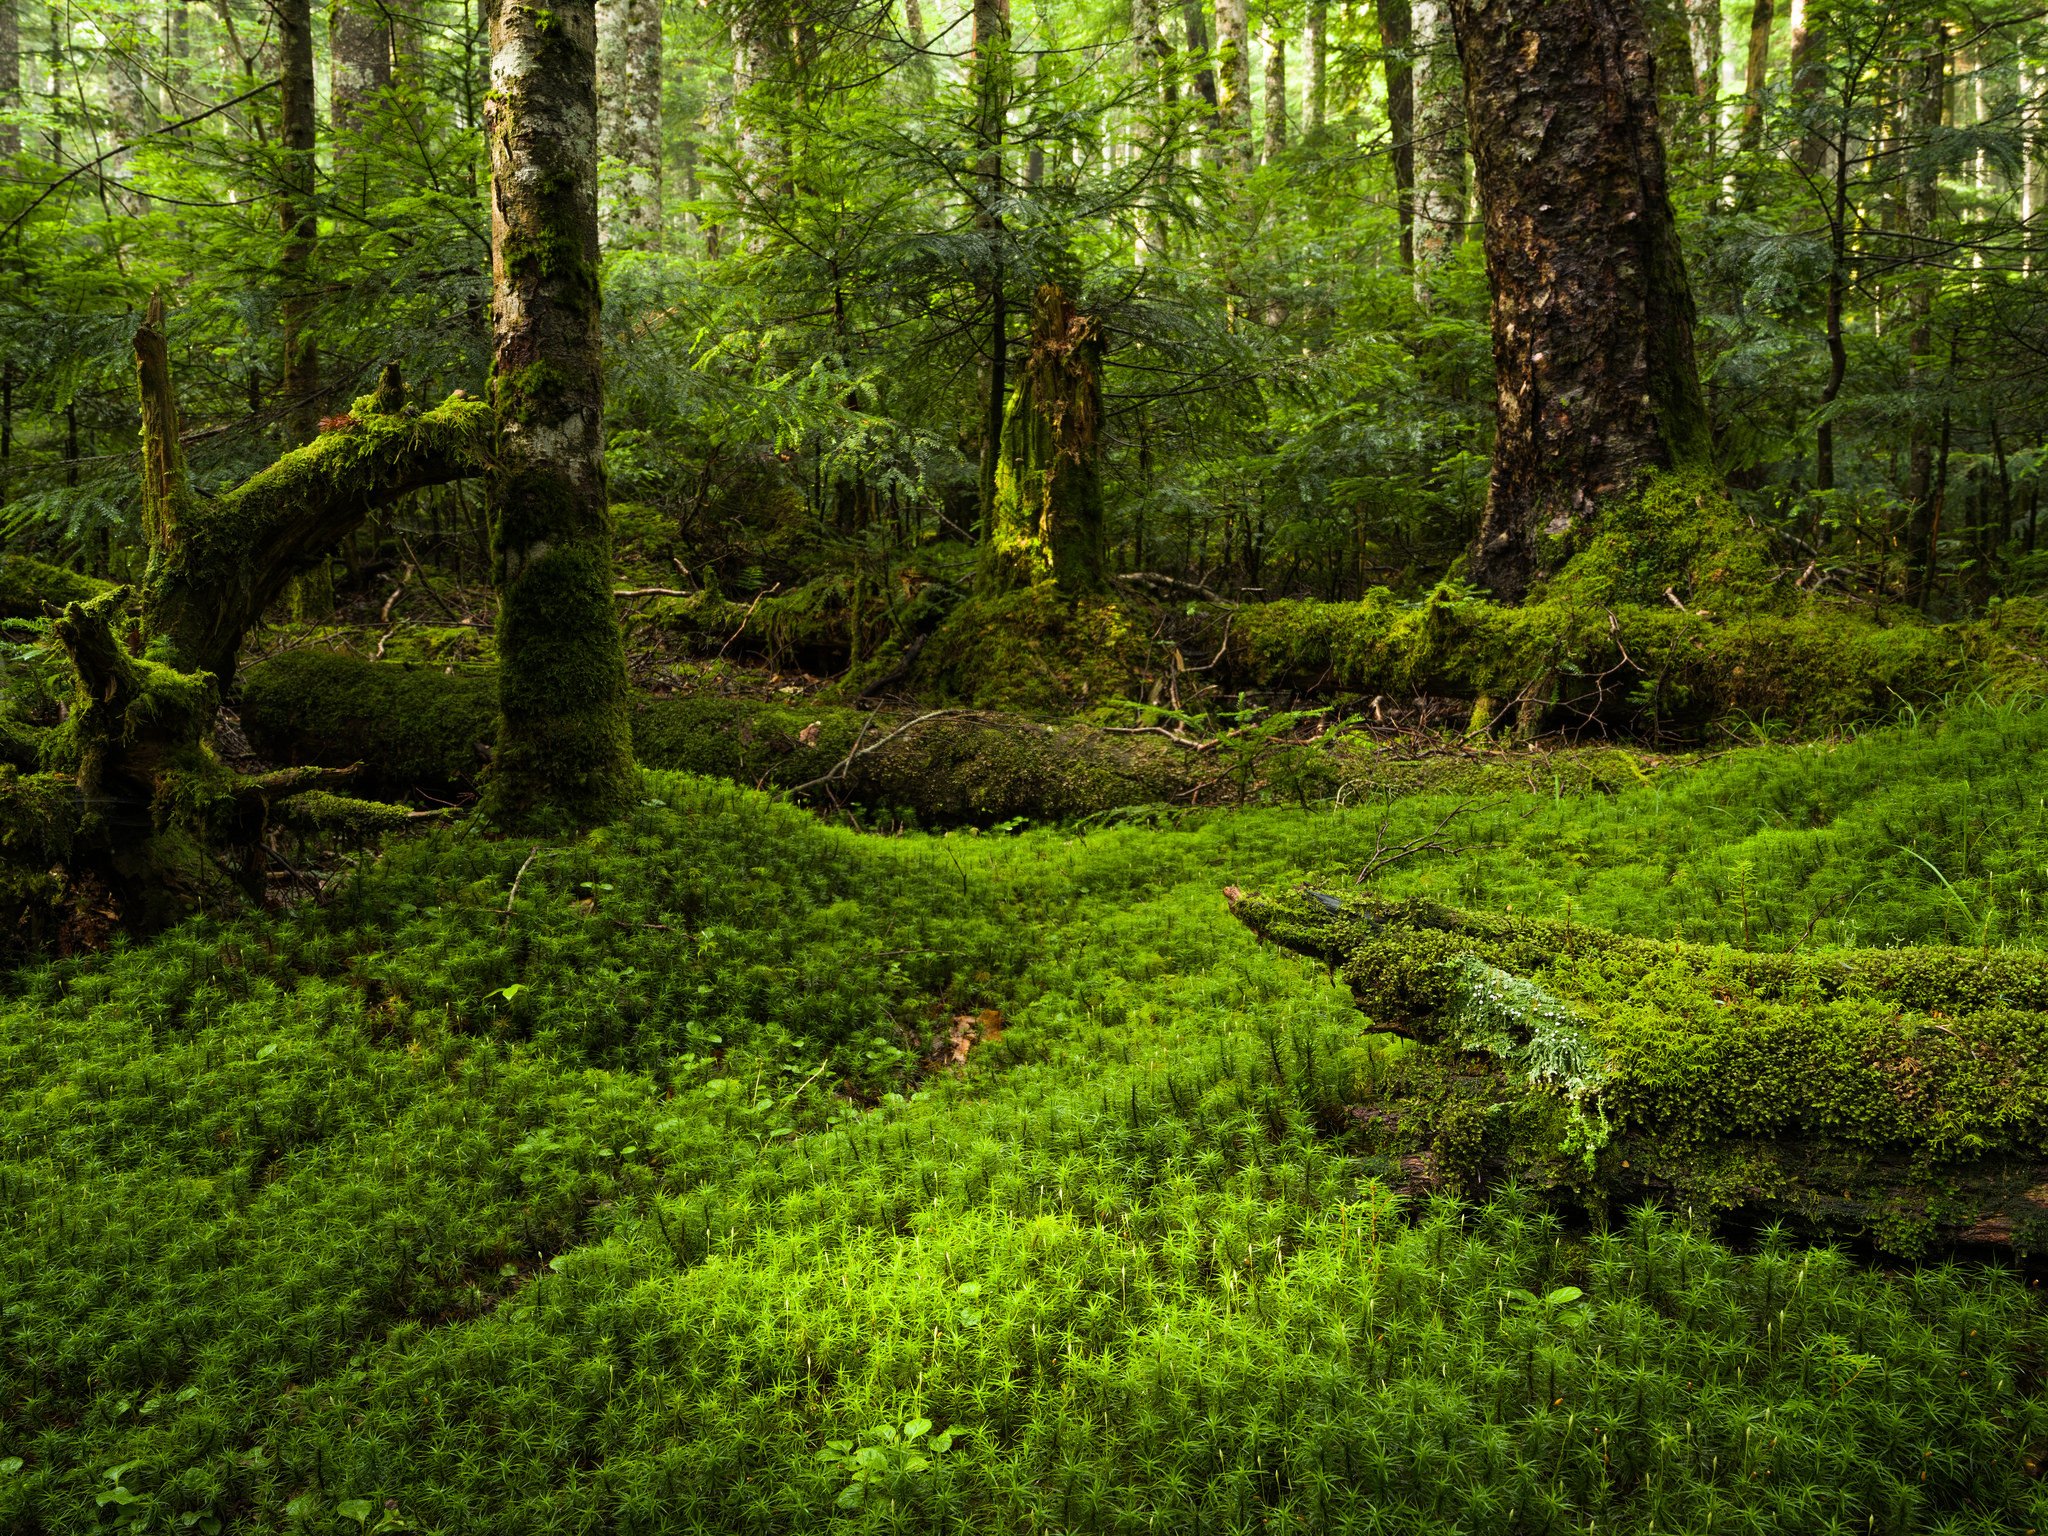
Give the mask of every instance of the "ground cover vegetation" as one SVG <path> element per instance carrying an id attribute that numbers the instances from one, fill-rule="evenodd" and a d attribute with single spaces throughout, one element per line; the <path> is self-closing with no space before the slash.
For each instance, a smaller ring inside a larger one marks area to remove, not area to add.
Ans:
<path id="1" fill-rule="evenodd" d="M 648 774 L 644 803 L 595 837 L 521 840 L 439 829 L 358 866 L 324 907 L 186 927 L 146 945 L 17 970 L 7 997 L 6 1521 L 17 1528 L 355 1528 L 387 1518 L 423 1529 L 1147 1528 L 1452 1529 L 2010 1529 L 2037 1521 L 2043 1318 L 2022 1275 L 1952 1261 L 1883 1268 L 1774 1228 L 1731 1251 L 1674 1209 L 1616 1207 L 1595 1225 L 1512 1184 L 1472 1183 L 1406 1201 L 1369 1118 L 1399 1096 L 1428 1048 L 1362 1030 L 1346 988 L 1231 918 L 1218 879 L 1338 888 L 1387 836 L 1425 832 L 1461 799 L 1427 794 L 1382 809 L 1209 811 L 1163 825 L 873 838 L 714 781 Z M 1978 707 L 1831 747 L 1755 748 L 1612 795 L 1544 787 L 1495 800 L 1464 846 L 1388 868 L 1383 898 L 1459 900 L 1662 944 L 1676 931 L 1762 966 L 1811 958 L 1780 909 L 1823 910 L 1818 937 L 1880 959 L 1932 941 L 1960 962 L 2031 956 L 2044 814 L 2031 768 L 2048 715 Z"/>
<path id="2" fill-rule="evenodd" d="M 1933 0 L 1368 0 L 1005 1 L 549 0 L 0 2 L 0 1528 L 9 1531 L 2038 1531 L 2048 1439 L 2048 1083 L 2046 553 L 2038 547 L 2048 35 L 2028 7 Z"/>

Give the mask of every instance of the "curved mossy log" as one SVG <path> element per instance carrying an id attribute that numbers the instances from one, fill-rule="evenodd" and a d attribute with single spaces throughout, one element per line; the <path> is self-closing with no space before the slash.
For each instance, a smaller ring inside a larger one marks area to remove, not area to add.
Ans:
<path id="1" fill-rule="evenodd" d="M 310 568 L 378 508 L 409 492 L 481 473 L 490 442 L 491 414 L 486 403 L 457 395 L 425 413 L 405 410 L 394 370 L 387 370 L 385 385 L 304 447 L 293 451 L 214 502 L 188 502 L 143 583 L 143 612 L 148 631 L 168 644 L 168 656 L 187 670 L 210 672 L 225 686 L 233 680 L 241 639 L 296 575 Z"/>
<path id="2" fill-rule="evenodd" d="M 1606 606 L 1570 595 L 1515 608 L 1446 593 L 1414 605 L 1377 591 L 1358 603 L 1273 602 L 1213 616 L 1224 686 L 1322 696 L 1335 692 L 1403 698 L 1423 694 L 1481 701 L 1480 715 L 1534 731 L 1597 720 L 1611 727 L 1649 731 L 1690 730 L 1737 715 L 1808 730 L 1876 720 L 1966 688 L 2008 693 L 2048 687 L 2048 602 L 2011 599 L 1967 624 L 1931 625 L 1903 615 L 1894 625 L 1824 606 L 1727 616 L 1632 604 Z"/>
<path id="3" fill-rule="evenodd" d="M 1566 922 L 1466 913 L 1425 901 L 1395 902 L 1301 891 L 1273 898 L 1226 893 L 1237 916 L 1263 938 L 1322 961 L 1346 982 L 1372 1026 L 1418 1042 L 1376 1101 L 1351 1111 L 1361 1137 L 1417 1174 L 1463 1187 L 1511 1177 L 1596 1206 L 1661 1195 L 1705 1212 L 1750 1209 L 1912 1253 L 1932 1242 L 1987 1242 L 2048 1249 L 2048 955 L 1935 947 L 1766 953 L 1634 938 Z"/>
<path id="4" fill-rule="evenodd" d="M 60 608 L 69 603 L 87 601 L 109 589 L 114 584 L 21 555 L 0 555 L 0 618 L 42 618 L 48 606 Z"/>

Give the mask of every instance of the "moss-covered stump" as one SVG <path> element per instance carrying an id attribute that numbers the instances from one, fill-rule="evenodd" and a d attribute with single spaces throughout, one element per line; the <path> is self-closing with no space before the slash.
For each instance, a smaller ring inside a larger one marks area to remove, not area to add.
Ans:
<path id="1" fill-rule="evenodd" d="M 1791 611 L 1725 615 L 1662 605 L 1600 604 L 1572 594 L 1513 608 L 1445 591 L 1422 603 L 1406 603 L 1381 589 L 1357 603 L 1275 602 L 1211 614 L 1206 626 L 1221 654 L 1219 679 L 1226 687 L 1319 696 L 1340 693 L 1402 697 L 1424 694 L 1485 701 L 1490 718 L 1529 729 L 1550 729 L 1597 721 L 1610 728 L 1648 733 L 1695 732 L 1712 723 L 1740 716 L 1807 731 L 1875 721 L 1962 690 L 1979 688 L 2001 696 L 2048 686 L 2048 602 L 2014 599 L 1967 623 L 1934 626 L 1900 614 L 1895 624 L 1814 604 Z"/>
<path id="2" fill-rule="evenodd" d="M 1862 1237 L 1907 1254 L 1940 1240 L 2048 1248 L 2048 955 L 1932 947 L 1768 953 L 1628 937 L 1565 922 L 1472 914 L 1434 904 L 1302 892 L 1276 897 L 1230 895 L 1236 915 L 1262 937 L 1322 961 L 1347 983 L 1370 1025 L 1417 1041 L 1402 1077 L 1353 1115 L 1362 1137 L 1415 1172 L 1465 1188 L 1508 1177 L 1598 1206 L 1658 1195 L 1703 1211 L 1750 1210 Z"/>

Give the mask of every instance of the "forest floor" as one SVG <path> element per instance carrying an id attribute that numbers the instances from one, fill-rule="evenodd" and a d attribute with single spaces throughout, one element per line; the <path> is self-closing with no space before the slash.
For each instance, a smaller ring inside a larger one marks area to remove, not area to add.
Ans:
<path id="1" fill-rule="evenodd" d="M 1443 843 L 1380 874 L 1380 891 L 1762 949 L 1913 942 L 2038 947 L 2048 838 L 2048 710 L 1971 705 L 1827 745 L 1758 747 L 1640 773 L 1619 793 L 1547 787 L 1407 795 L 1367 807 L 1135 812 L 1086 829 L 863 835 L 721 781 L 653 773 L 632 817 L 580 840 L 496 839 L 453 825 L 361 857 L 325 901 L 12 973 L 0 1020 L 0 1530 L 528 1532 L 797 1531 L 2023 1532 L 2043 1525 L 2048 1315 L 2023 1268 L 1959 1258 L 1886 1266 L 1779 1231 L 1711 1234 L 1676 1211 L 1557 1213 L 1508 1188 L 1408 1199 L 1355 1131 L 1408 1045 L 1361 1035 L 1349 995 L 1314 964 L 1261 944 L 1227 912 L 1222 886 L 1345 888 L 1375 848 L 1455 818 Z"/>

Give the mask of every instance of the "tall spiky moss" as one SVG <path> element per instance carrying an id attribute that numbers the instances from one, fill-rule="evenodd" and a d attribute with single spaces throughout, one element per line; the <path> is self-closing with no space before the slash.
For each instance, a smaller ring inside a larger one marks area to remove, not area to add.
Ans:
<path id="1" fill-rule="evenodd" d="M 492 210 L 495 452 L 485 488 L 493 526 L 494 573 L 498 588 L 499 728 L 487 805 L 500 821 L 596 823 L 629 803 L 633 784 L 624 653 L 612 592 L 613 558 L 603 459 L 603 411 L 599 334 L 595 47 L 594 0 L 539 6 L 528 0 L 507 0 L 491 12 L 491 88 L 485 111 L 493 177 Z"/>

